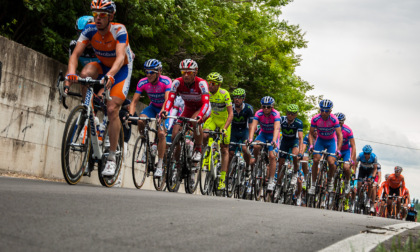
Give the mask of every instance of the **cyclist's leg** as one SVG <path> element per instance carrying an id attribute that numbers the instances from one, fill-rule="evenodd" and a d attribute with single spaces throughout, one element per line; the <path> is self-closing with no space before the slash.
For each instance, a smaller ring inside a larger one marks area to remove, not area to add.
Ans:
<path id="1" fill-rule="evenodd" d="M 200 154 L 202 150 L 203 136 L 203 130 L 201 126 L 199 124 L 199 129 L 200 133 L 198 136 L 196 131 L 194 131 L 194 141 L 195 139 L 194 146 L 194 151 L 196 152 L 200 152 Z M 198 110 L 194 112 L 190 118 L 196 118 L 200 112 L 200 110 Z M 183 113 L 187 111 L 187 109 L 186 107 Z M 197 123 L 193 123 L 194 128 L 196 124 Z"/>
<path id="2" fill-rule="evenodd" d="M 336 159 L 336 157 L 334 156 L 329 155 L 327 158 L 328 164 L 329 165 L 328 180 L 331 182 L 334 177 L 336 168 L 336 163 L 335 165 Z M 327 152 L 330 153 L 336 153 L 336 148 L 337 148 L 335 139 L 329 139 L 327 143 Z"/>
<path id="3" fill-rule="evenodd" d="M 229 161 L 229 147 L 231 132 L 231 126 L 230 124 L 227 130 L 226 137 L 223 138 L 223 142 L 221 143 L 222 161 L 222 165 L 221 170 L 226 173 L 228 169 Z M 222 129 L 224 126 L 224 122 L 222 126 L 222 124 L 218 125 Z"/>
<path id="4" fill-rule="evenodd" d="M 350 163 L 344 163 L 343 166 L 343 171 L 345 175 L 345 182 L 348 183 L 351 175 L 350 167 Z M 342 158 L 344 162 L 349 162 L 351 154 L 350 149 L 342 151 Z"/>
<path id="5" fill-rule="evenodd" d="M 209 117 L 205 122 L 203 126 L 203 131 L 214 131 L 216 128 L 217 127 L 212 118 L 213 117 Z M 208 142 L 209 134 L 207 133 L 203 133 L 203 145 L 206 146 L 207 146 Z"/>
<path id="6" fill-rule="evenodd" d="M 249 166 L 251 157 L 251 153 L 248 152 L 246 146 L 242 146 L 242 150 L 245 162 L 247 167 Z M 248 138 L 249 134 L 249 130 L 248 129 L 244 129 L 246 130 L 240 132 L 241 137 L 240 137 L 239 141 L 242 143 L 244 143 Z M 232 133 L 231 134 L 232 136 Z"/>
<path id="7" fill-rule="evenodd" d="M 276 146 L 270 146 L 268 147 L 269 155 L 269 169 L 268 171 L 269 185 L 274 179 L 276 167 L 276 157 L 278 156 L 278 152 L 279 144 L 277 139 L 276 141 Z M 272 142 L 273 140 L 273 135 L 271 134 L 265 134 L 265 137 L 268 142 Z"/>
<path id="8" fill-rule="evenodd" d="M 85 65 L 82 70 L 79 76 L 83 78 L 90 77 L 93 79 L 97 79 L 102 77 L 103 75 L 103 65 L 100 63 L 96 62 L 92 62 L 90 63 Z M 84 99 L 87 89 L 87 87 L 83 85 L 81 85 L 82 97 L 82 99 Z"/>
<path id="9" fill-rule="evenodd" d="M 312 184 L 311 184 L 314 188 L 317 179 L 319 167 L 319 162 L 321 158 L 321 155 L 316 153 L 315 152 L 313 156 L 312 175 Z M 318 138 L 317 137 L 314 148 L 315 151 L 323 151 L 324 149 L 324 143 L 322 139 Z"/>

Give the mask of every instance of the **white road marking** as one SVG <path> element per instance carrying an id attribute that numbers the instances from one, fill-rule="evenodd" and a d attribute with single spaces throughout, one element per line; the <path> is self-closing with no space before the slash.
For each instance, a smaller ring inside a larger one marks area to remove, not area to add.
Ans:
<path id="1" fill-rule="evenodd" d="M 420 224 L 413 222 L 403 222 L 405 223 L 398 224 L 382 227 L 375 229 L 367 229 L 366 232 L 361 233 L 340 241 L 320 251 L 320 252 L 324 252 L 349 251 L 369 251 L 373 249 L 381 243 L 389 239 L 394 236 L 399 234 L 407 230 L 420 226 Z"/>

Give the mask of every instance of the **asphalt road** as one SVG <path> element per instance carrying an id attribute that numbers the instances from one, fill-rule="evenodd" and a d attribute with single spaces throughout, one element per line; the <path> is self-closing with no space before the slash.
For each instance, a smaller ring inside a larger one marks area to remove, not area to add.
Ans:
<path id="1" fill-rule="evenodd" d="M 186 194 L 118 188 L 108 188 L 83 184 L 72 186 L 63 183 L 0 177 L 0 251 L 67 251 L 71 250 L 94 251 L 102 250 L 120 251 L 317 251 L 345 238 L 375 227 L 381 227 L 402 222 L 395 220 L 322 210 L 251 201 Z"/>

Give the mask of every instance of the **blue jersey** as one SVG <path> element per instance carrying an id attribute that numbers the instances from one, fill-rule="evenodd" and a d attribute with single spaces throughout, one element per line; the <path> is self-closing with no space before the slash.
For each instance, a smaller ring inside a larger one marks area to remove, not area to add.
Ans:
<path id="1" fill-rule="evenodd" d="M 235 108 L 235 106 L 233 103 L 233 117 L 232 121 L 231 126 L 232 131 L 243 131 L 243 130 L 248 128 L 250 123 L 252 123 L 254 114 L 252 106 L 246 103 L 242 103 L 242 110 L 238 113 Z"/>
<path id="2" fill-rule="evenodd" d="M 366 168 L 373 168 L 373 165 L 377 163 L 377 158 L 375 154 L 373 153 L 370 154 L 370 156 L 369 160 L 366 160 L 366 159 L 363 152 L 361 152 L 357 158 L 357 162 L 359 162 L 362 164 L 359 166 Z"/>
<path id="3" fill-rule="evenodd" d="M 281 116 L 280 121 L 282 136 L 284 140 L 293 140 L 297 138 L 297 133 L 299 132 L 303 132 L 303 122 L 299 119 L 296 118 L 293 122 L 289 124 L 287 118 L 287 116 Z"/>

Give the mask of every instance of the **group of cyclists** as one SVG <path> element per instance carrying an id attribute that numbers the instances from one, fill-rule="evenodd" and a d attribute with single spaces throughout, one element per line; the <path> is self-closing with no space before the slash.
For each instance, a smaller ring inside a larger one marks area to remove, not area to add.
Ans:
<path id="1" fill-rule="evenodd" d="M 305 205 L 306 196 L 315 194 L 321 158 L 326 158 L 328 165 L 327 183 L 326 188 L 328 193 L 333 192 L 338 159 L 343 161 L 345 205 L 344 210 L 349 211 L 356 200 L 359 188 L 367 181 L 369 198 L 365 205 L 375 214 L 381 205 L 385 204 L 390 217 L 394 198 L 398 214 L 402 208 L 407 210 L 399 218 L 415 216 L 408 190 L 405 185 L 401 167 L 395 167 L 395 173 L 385 176 L 385 181 L 381 182 L 381 167 L 370 145 L 364 146 L 361 153 L 357 155 L 355 142 L 351 128 L 343 122 L 347 119 L 343 113 L 332 114 L 333 102 L 324 98 L 319 104 L 320 113 L 312 118 L 309 133 L 303 136 L 303 122 L 297 118 L 300 108 L 295 104 L 288 105 L 284 117 L 274 107 L 275 99 L 267 95 L 261 99 L 261 108 L 254 113 L 253 107 L 245 102 L 246 92 L 243 88 L 236 88 L 231 94 L 221 87 L 223 80 L 222 75 L 216 72 L 209 73 L 205 79 L 198 77 L 198 63 L 191 59 L 184 59 L 179 63 L 180 77 L 173 80 L 162 74 L 162 63 L 156 59 L 149 59 L 144 64 L 145 77 L 138 82 L 135 94 L 131 102 L 127 98 L 133 66 L 134 55 L 130 48 L 127 30 L 124 25 L 112 22 L 116 11 L 116 4 L 111 0 L 93 0 L 91 4 L 92 16 L 85 16 L 77 19 L 76 28 L 80 33 L 78 40 L 72 42 L 65 85 L 65 93 L 79 78 L 107 79 L 106 89 L 110 90 L 111 100 L 107 101 L 107 115 L 109 119 L 109 135 L 110 149 L 102 176 L 113 176 L 116 170 L 115 155 L 121 125 L 120 121 L 136 115 L 136 107 L 143 92 L 147 93 L 151 103 L 139 113 L 139 117 L 158 118 L 158 124 L 163 124 L 168 115 L 176 115 L 195 119 L 193 126 L 199 125 L 199 132 L 192 132 L 194 141 L 192 160 L 200 162 L 203 149 L 209 138 L 207 131 L 220 130 L 223 136 L 221 144 L 221 167 L 217 190 L 224 190 L 226 186 L 226 174 L 236 148 L 230 142 L 245 143 L 242 150 L 248 177 L 254 167 L 262 147 L 251 143 L 268 143 L 268 162 L 266 188 L 268 192 L 273 191 L 283 175 L 278 171 L 291 156 L 291 185 L 297 185 L 295 205 Z M 163 176 L 163 162 L 168 142 L 172 140 L 181 129 L 180 121 L 175 121 L 158 128 L 157 162 L 154 177 Z M 145 122 L 140 119 L 137 123 L 140 136 L 144 133 Z M 76 74 L 79 59 L 83 66 L 80 75 Z M 172 139 L 166 137 L 171 130 Z M 130 134 L 127 132 L 128 139 L 124 139 L 127 144 Z M 86 94 L 86 89 L 82 89 L 82 94 Z M 98 88 L 97 93 L 104 92 Z"/>

